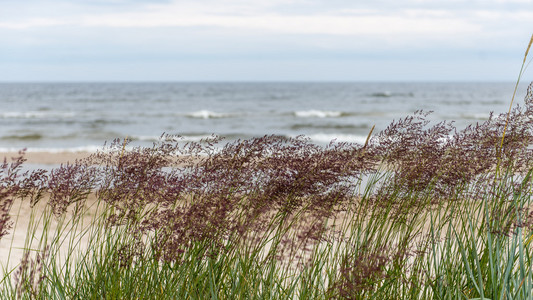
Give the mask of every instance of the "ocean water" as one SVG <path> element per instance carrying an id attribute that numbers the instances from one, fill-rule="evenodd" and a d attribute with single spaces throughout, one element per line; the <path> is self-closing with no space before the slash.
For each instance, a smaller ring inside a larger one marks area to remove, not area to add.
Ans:
<path id="1" fill-rule="evenodd" d="M 383 129 L 393 121 L 411 114 L 416 110 L 435 111 L 431 115 L 432 121 L 453 120 L 458 128 L 486 120 L 490 112 L 501 113 L 508 110 L 515 83 L 358 83 L 0 83 L 0 151 L 11 151 L 26 148 L 30 151 L 71 151 L 86 150 L 93 151 L 102 147 L 104 142 L 127 137 L 133 140 L 133 145 L 150 146 L 164 133 L 181 135 L 185 141 L 197 141 L 213 134 L 224 136 L 226 140 L 245 139 L 271 134 L 286 136 L 306 135 L 315 143 L 325 145 L 331 141 L 364 143 L 371 127 L 376 126 L 375 133 Z M 520 85 L 515 102 L 522 103 L 526 92 L 527 82 Z"/>

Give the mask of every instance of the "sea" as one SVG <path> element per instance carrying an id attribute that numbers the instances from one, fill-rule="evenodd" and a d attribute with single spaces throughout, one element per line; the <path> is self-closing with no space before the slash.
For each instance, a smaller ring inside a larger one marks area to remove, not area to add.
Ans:
<path id="1" fill-rule="evenodd" d="M 127 138 L 133 142 L 130 146 L 150 147 L 164 134 L 180 135 L 183 142 L 199 141 L 214 134 L 223 137 L 227 141 L 272 135 L 294 137 L 302 135 L 321 146 L 333 142 L 364 143 L 371 128 L 375 126 L 374 134 L 384 129 L 393 121 L 407 116 L 418 110 L 433 111 L 429 118 L 433 121 L 455 121 L 455 126 L 460 129 L 470 124 L 487 120 L 491 111 L 497 114 L 506 112 L 509 108 L 515 84 L 511 82 L 267 82 L 196 82 L 104 83 L 0 83 L 0 152 L 19 150 L 53 152 L 76 151 L 95 151 L 116 138 Z M 528 83 L 520 83 L 514 103 L 522 104 Z"/>

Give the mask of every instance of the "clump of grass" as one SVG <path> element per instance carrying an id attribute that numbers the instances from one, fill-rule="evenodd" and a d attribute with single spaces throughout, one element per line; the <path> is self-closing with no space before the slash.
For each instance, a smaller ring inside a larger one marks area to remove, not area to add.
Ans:
<path id="1" fill-rule="evenodd" d="M 24 161 L 23 156 L 23 151 L 19 152 L 19 157 L 13 159 L 11 163 L 8 162 L 7 158 L 4 158 L 3 162 L 0 166 L 0 239 L 7 234 L 12 225 L 10 219 L 9 213 L 13 204 L 14 199 L 19 191 L 20 187 L 21 167 Z"/>
<path id="2" fill-rule="evenodd" d="M 524 105 L 461 130 L 448 122 L 433 124 L 427 120 L 428 113 L 420 112 L 392 123 L 383 131 L 369 138 L 364 144 L 333 143 L 325 147 L 314 145 L 306 137 L 289 138 L 270 136 L 226 143 L 216 136 L 197 143 L 182 143 L 179 137 L 165 135 L 151 148 L 136 148 L 126 152 L 127 140 L 117 140 L 89 158 L 65 165 L 48 172 L 41 170 L 19 174 L 24 155 L 2 165 L 0 197 L 0 238 L 20 223 L 12 207 L 32 207 L 27 236 L 19 266 L 3 265 L 2 294 L 5 298 L 39 299 L 72 298 L 141 299 L 253 299 L 257 298 L 290 299 L 529 299 L 533 297 L 532 247 L 533 233 L 532 183 L 533 83 L 528 89 Z"/>

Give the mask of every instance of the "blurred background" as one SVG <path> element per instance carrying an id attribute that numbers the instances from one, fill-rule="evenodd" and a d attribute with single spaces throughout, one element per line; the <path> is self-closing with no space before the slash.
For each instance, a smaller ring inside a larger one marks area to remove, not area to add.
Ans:
<path id="1" fill-rule="evenodd" d="M 0 16 L 0 150 L 4 152 L 26 147 L 31 151 L 93 151 L 112 139 L 129 137 L 138 145 L 150 145 L 163 133 L 182 135 L 185 141 L 195 141 L 212 134 L 224 136 L 229 140 L 273 134 L 287 136 L 307 135 L 313 142 L 326 145 L 331 140 L 363 143 L 372 125 L 382 130 L 394 119 L 403 117 L 419 109 L 435 111 L 431 116 L 435 121 L 455 120 L 458 127 L 486 120 L 491 110 L 497 114 L 507 111 L 533 25 L 533 0 L 451 1 L 419 1 L 274 0 L 270 1 L 213 0 L 133 0 L 97 1 L 31 0 L 23 1 L 1 0 Z M 517 97 L 518 104 L 523 98 L 527 85 L 532 79 L 531 72 L 525 72 Z"/>

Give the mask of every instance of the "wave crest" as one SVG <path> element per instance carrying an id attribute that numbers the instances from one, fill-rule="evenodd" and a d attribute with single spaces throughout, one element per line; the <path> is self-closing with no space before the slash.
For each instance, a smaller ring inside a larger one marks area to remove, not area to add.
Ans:
<path id="1" fill-rule="evenodd" d="M 335 117 L 339 117 L 343 116 L 343 112 L 339 111 L 332 111 L 312 110 L 309 110 L 305 111 L 298 111 L 294 112 L 295 117 L 310 118 L 314 117 L 319 118 Z"/>
<path id="2" fill-rule="evenodd" d="M 384 91 L 382 92 L 378 92 L 370 94 L 371 97 L 376 97 L 380 98 L 382 97 L 387 98 L 395 96 L 400 97 L 414 97 L 414 93 L 410 92 L 406 93 L 397 93 L 388 91 Z"/>
<path id="3" fill-rule="evenodd" d="M 224 113 L 219 113 L 207 110 L 201 110 L 199 111 L 198 111 L 187 114 L 187 117 L 194 118 L 202 119 L 221 118 L 229 118 L 235 116 L 234 114 Z"/>
<path id="4" fill-rule="evenodd" d="M 24 112 L 14 111 L 12 112 L 6 112 L 0 113 L 0 118 L 9 119 L 29 119 L 50 118 L 73 118 L 76 114 L 73 112 L 50 111 L 32 111 Z"/>

